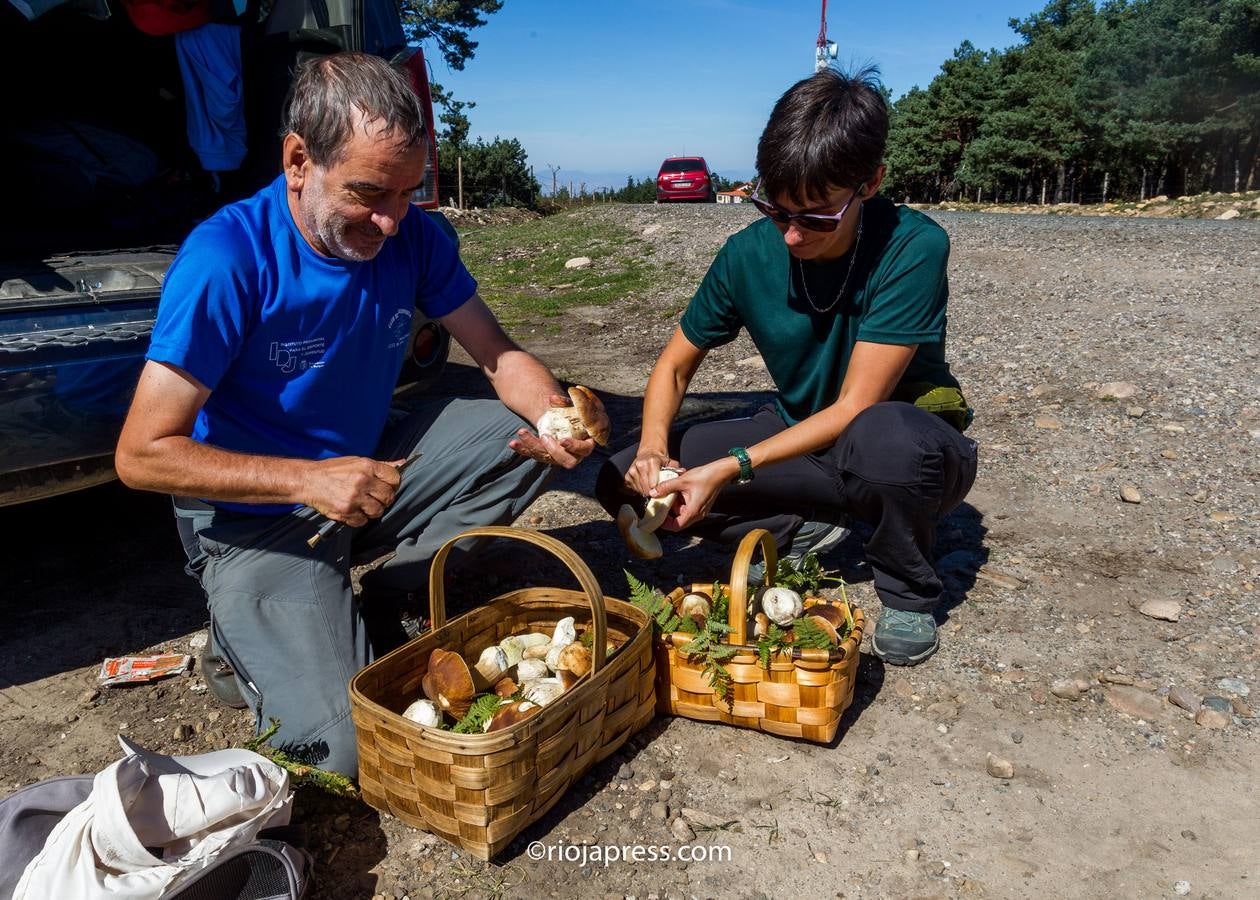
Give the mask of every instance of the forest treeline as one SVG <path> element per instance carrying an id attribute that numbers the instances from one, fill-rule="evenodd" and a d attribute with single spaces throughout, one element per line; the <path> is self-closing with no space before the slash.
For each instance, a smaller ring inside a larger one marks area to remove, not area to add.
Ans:
<path id="1" fill-rule="evenodd" d="M 1040 13 L 1010 23 L 1021 41 L 1008 49 L 983 51 L 964 41 L 927 88 L 914 88 L 892 104 L 885 191 L 896 199 L 923 202 L 964 199 L 1000 202 L 1090 202 L 1216 191 L 1246 191 L 1260 184 L 1260 0 L 1115 0 L 1097 5 L 1089 0 L 1053 0 Z"/>

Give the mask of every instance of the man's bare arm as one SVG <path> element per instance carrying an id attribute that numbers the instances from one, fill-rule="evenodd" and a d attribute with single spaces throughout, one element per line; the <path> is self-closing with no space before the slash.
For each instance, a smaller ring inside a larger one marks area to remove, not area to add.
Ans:
<path id="1" fill-rule="evenodd" d="M 452 336 L 470 355 L 485 374 L 501 401 L 528 422 L 536 423 L 550 406 L 568 406 L 570 402 L 561 386 L 543 363 L 512 341 L 479 295 L 475 294 L 467 302 L 440 320 Z M 571 468 L 588 455 L 594 447 L 594 441 L 568 439 L 558 442 L 549 437 L 541 438 L 523 428 L 511 445 L 517 451 L 534 458 Z"/>
<path id="2" fill-rule="evenodd" d="M 187 372 L 173 365 L 149 361 L 144 368 L 116 449 L 115 466 L 122 481 L 133 488 L 215 500 L 262 504 L 305 504 L 329 517 L 356 526 L 381 515 L 392 499 L 400 477 L 393 465 L 361 457 L 343 457 L 316 461 L 237 453 L 193 441 L 190 436 L 196 417 L 211 392 Z"/>

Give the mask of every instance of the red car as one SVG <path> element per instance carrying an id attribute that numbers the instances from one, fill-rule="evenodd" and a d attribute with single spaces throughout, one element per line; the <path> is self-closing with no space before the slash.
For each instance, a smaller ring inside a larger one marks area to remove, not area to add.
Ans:
<path id="1" fill-rule="evenodd" d="M 707 202 L 716 202 L 715 175 L 710 172 L 704 159 L 700 157 L 670 157 L 663 162 L 657 175 L 657 202 L 684 200 L 697 200 Z"/>

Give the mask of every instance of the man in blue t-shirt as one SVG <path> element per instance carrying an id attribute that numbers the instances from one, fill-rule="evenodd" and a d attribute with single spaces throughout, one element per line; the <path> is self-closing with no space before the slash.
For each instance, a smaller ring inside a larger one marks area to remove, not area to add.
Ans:
<path id="1" fill-rule="evenodd" d="M 131 487 L 172 494 L 190 567 L 208 594 L 212 653 L 223 665 L 204 674 L 221 698 L 253 708 L 259 724 L 278 718 L 280 741 L 316 765 L 353 775 L 358 771 L 346 683 L 391 634 L 371 623 L 373 610 L 425 585 L 430 558 L 449 538 L 472 526 L 510 523 L 536 497 L 553 465 L 573 467 L 592 451 L 593 440 L 537 436 L 523 426 L 569 401 L 549 370 L 508 338 L 479 295 L 452 242 L 428 216 L 411 211 L 410 197 L 423 178 L 427 143 L 423 116 L 405 75 L 374 56 L 344 53 L 317 59 L 298 68 L 286 112 L 282 175 L 251 198 L 228 206 L 193 230 L 168 271 L 146 364 L 117 448 L 117 473 Z M 442 323 L 486 374 L 500 400 L 431 399 L 401 421 L 389 419 L 392 391 L 408 348 L 415 311 Z M 363 615 L 350 583 L 350 563 L 391 552 L 393 557 L 363 577 Z M 311 549 L 307 542 L 326 519 L 348 524 Z"/>

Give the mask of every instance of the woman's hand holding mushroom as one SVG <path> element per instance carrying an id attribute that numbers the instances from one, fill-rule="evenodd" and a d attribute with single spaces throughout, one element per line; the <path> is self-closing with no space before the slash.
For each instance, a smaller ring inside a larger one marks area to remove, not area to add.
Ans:
<path id="1" fill-rule="evenodd" d="M 681 471 L 681 466 L 678 461 L 672 459 L 664 452 L 641 447 L 625 476 L 624 482 L 627 489 L 635 493 L 646 497 L 659 480 L 660 471 L 664 468 L 670 468 Z"/>
<path id="2" fill-rule="evenodd" d="M 679 495 L 661 528 L 670 531 L 680 531 L 700 521 L 707 515 L 721 491 L 738 474 L 738 463 L 728 457 L 690 469 L 664 485 L 653 488 L 649 495 L 653 497 L 671 492 Z"/>

